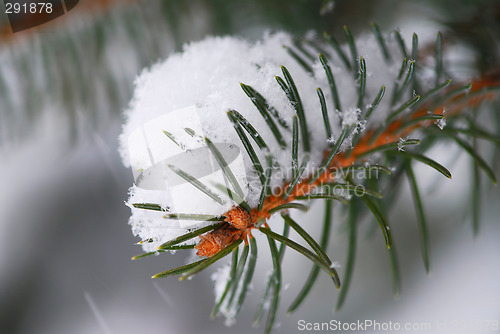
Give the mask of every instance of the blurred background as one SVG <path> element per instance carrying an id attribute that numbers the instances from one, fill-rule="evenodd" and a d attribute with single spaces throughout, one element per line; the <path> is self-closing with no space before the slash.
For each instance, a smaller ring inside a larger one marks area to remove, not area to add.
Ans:
<path id="1" fill-rule="evenodd" d="M 184 264 L 188 255 L 176 254 L 131 261 L 130 257 L 141 253 L 127 223 L 130 212 L 124 203 L 133 180 L 131 171 L 123 167 L 117 149 L 122 120 L 121 114 L 132 96 L 134 78 L 145 68 L 181 49 L 184 43 L 199 40 L 209 35 L 239 35 L 251 40 L 258 39 L 264 31 L 286 30 L 302 36 L 311 30 L 320 33 L 326 30 L 340 39 L 343 25 L 348 25 L 355 35 L 369 30 L 371 21 L 376 21 L 384 32 L 399 28 L 408 41 L 415 30 L 424 42 L 432 40 L 439 29 L 449 41 L 461 40 L 464 46 L 450 61 L 464 77 L 498 69 L 500 2 L 491 0 L 392 1 L 334 0 L 329 10 L 321 15 L 321 0 L 147 0 L 82 0 L 74 9 L 58 19 L 34 28 L 13 34 L 2 3 L 0 19 L 0 171 L 5 177 L 0 192 L 0 333 L 123 333 L 144 332 L 185 334 L 198 333 L 259 333 L 264 330 L 252 328 L 251 324 L 270 263 L 267 256 L 260 256 L 253 289 L 235 325 L 227 328 L 222 319 L 208 320 L 214 298 L 210 270 L 187 282 L 180 282 L 176 279 L 150 280 L 152 274 Z M 452 321 L 481 322 L 500 319 L 500 227 L 498 223 L 500 192 L 485 183 L 481 199 L 483 220 L 480 233 L 474 238 L 471 221 L 471 161 L 452 146 L 443 145 L 432 150 L 431 155 L 450 169 L 454 180 L 444 180 L 424 167 L 417 166 L 431 233 L 431 275 L 426 274 L 420 255 L 417 223 L 406 184 L 390 216 L 402 272 L 402 294 L 397 300 L 393 297 L 389 260 L 378 235 L 370 236 L 368 222 L 362 228 L 354 277 L 345 306 L 339 313 L 331 314 L 337 295 L 327 278 L 322 277 L 302 307 L 290 317 L 285 315 L 286 308 L 302 285 L 310 266 L 308 262 L 288 251 L 283 265 L 285 288 L 278 317 L 277 333 L 298 333 L 297 321 L 326 322 L 334 318 L 344 322 L 371 319 L 379 321 L 433 323 L 432 332 L 440 332 L 434 324 L 438 321 L 448 321 L 450 332 L 461 332 Z M 347 234 L 338 211 L 329 253 L 340 263 L 345 261 Z M 312 234 L 323 210 L 319 208 L 301 219 L 311 223 Z M 479 147 L 498 166 L 489 146 Z M 496 331 L 486 327 L 462 332 L 488 333 Z"/>

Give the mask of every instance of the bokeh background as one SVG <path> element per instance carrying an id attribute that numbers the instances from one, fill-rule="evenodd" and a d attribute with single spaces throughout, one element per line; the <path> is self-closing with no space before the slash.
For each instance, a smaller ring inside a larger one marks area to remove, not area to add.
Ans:
<path id="1" fill-rule="evenodd" d="M 251 324 L 270 263 L 268 256 L 260 256 L 253 290 L 235 325 L 227 328 L 222 319 L 208 320 L 214 298 L 210 270 L 187 282 L 179 282 L 175 279 L 150 280 L 151 274 L 186 263 L 185 254 L 167 255 L 135 261 L 129 259 L 141 251 L 127 224 L 129 209 L 123 204 L 133 180 L 131 171 L 122 166 L 117 150 L 123 112 L 131 98 L 134 78 L 142 69 L 182 49 L 183 43 L 199 40 L 209 35 L 239 35 L 251 40 L 258 39 L 265 30 L 287 30 L 302 36 L 309 31 L 328 31 L 340 38 L 343 25 L 348 25 L 355 35 L 369 30 L 369 23 L 375 20 L 385 32 L 398 27 L 408 40 L 415 30 L 425 42 L 440 29 L 449 40 L 461 39 L 465 46 L 451 61 L 463 77 L 498 68 L 500 2 L 491 0 L 392 1 L 336 0 L 331 11 L 320 16 L 321 1 L 311 0 L 154 0 L 142 1 L 81 0 L 77 7 L 59 19 L 35 28 L 14 34 L 10 30 L 2 2 L 0 17 L 0 173 L 3 177 L 0 193 L 0 333 L 75 333 L 260 333 L 263 329 L 252 328 Z M 420 256 L 417 225 L 410 196 L 405 186 L 390 215 L 402 271 L 402 294 L 397 300 L 393 297 L 389 261 L 378 235 L 370 236 L 370 221 L 363 224 L 354 276 L 345 307 L 339 313 L 331 314 L 337 295 L 327 278 L 322 277 L 302 307 L 294 315 L 286 316 L 284 312 L 306 277 L 311 264 L 289 251 L 283 264 L 285 288 L 276 333 L 296 333 L 299 319 L 311 322 L 372 320 L 399 322 L 431 322 L 436 333 L 436 321 L 448 321 L 450 332 L 455 321 L 475 321 L 500 320 L 500 227 L 498 223 L 500 192 L 484 183 L 482 199 L 483 221 L 479 235 L 473 237 L 471 219 L 471 161 L 450 144 L 433 149 L 431 155 L 450 169 L 454 177 L 450 182 L 418 165 L 417 171 L 424 194 L 431 236 L 431 275 L 426 275 Z M 345 258 L 347 237 L 340 210 L 336 217 L 330 252 L 341 264 Z M 322 210 L 318 208 L 302 218 L 314 232 Z M 479 147 L 499 167 L 488 145 Z M 488 333 L 496 331 L 484 328 L 465 332 Z"/>

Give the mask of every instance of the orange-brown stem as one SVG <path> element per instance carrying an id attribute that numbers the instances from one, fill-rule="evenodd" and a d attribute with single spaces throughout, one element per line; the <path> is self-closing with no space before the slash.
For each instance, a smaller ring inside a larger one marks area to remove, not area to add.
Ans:
<path id="1" fill-rule="evenodd" d="M 264 199 L 264 203 L 261 210 L 255 208 L 251 210 L 249 215 L 239 207 L 234 207 L 225 214 L 227 224 L 224 225 L 202 237 L 200 243 L 195 247 L 198 251 L 196 255 L 210 257 L 229 244 L 219 241 L 234 241 L 241 237 L 245 237 L 258 221 L 264 220 L 266 226 L 266 222 L 271 216 L 270 210 L 293 201 L 299 196 L 309 195 L 316 188 L 322 184 L 334 181 L 334 168 L 348 167 L 358 160 L 366 152 L 386 144 L 397 141 L 419 128 L 429 126 L 432 121 L 426 120 L 407 127 L 403 127 L 404 123 L 400 118 L 388 125 L 381 134 L 374 139 L 375 131 L 371 130 L 366 132 L 349 154 L 341 153 L 336 156 L 327 170 L 316 180 L 311 184 L 306 180 L 297 185 L 286 199 L 279 195 L 271 195 Z M 486 92 L 464 100 L 465 92 L 445 102 L 451 107 L 447 110 L 449 114 L 458 113 L 466 107 L 475 106 L 485 100 L 495 98 L 495 93 Z M 471 89 L 472 92 L 479 92 L 481 89 L 500 85 L 500 81 L 485 78 L 474 82 Z M 424 106 L 413 113 L 410 118 L 414 119 L 426 115 L 428 111 L 428 106 Z M 433 113 L 438 113 L 442 110 L 443 106 L 434 109 Z M 284 191 L 290 184 L 286 184 L 283 188 Z M 225 236 L 220 237 L 221 233 Z M 223 234 L 220 230 L 224 230 Z M 208 236 L 213 234 L 213 237 Z"/>

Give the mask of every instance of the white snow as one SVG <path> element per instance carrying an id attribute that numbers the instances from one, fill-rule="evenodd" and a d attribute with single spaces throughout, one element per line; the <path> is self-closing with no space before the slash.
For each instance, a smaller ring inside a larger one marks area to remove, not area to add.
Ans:
<path id="1" fill-rule="evenodd" d="M 311 145 L 307 172 L 320 164 L 329 142 L 335 141 L 345 125 L 357 125 L 357 131 L 362 131 L 366 125 L 358 118 L 363 110 L 356 107 L 359 89 L 352 73 L 345 69 L 340 59 L 328 45 L 321 46 L 330 52 L 329 63 L 335 79 L 342 109 L 335 111 L 326 74 L 319 60 L 312 64 L 313 74 L 306 72 L 287 52 L 281 45 L 292 45 L 292 36 L 283 32 L 265 34 L 260 42 L 251 43 L 238 37 L 213 37 L 185 45 L 182 53 L 175 54 L 143 71 L 136 80 L 134 96 L 125 115 L 125 122 L 120 140 L 120 150 L 125 166 L 132 166 L 136 183 L 138 174 L 147 172 L 148 166 L 158 165 L 162 159 L 171 157 L 174 151 L 182 155 L 182 148 L 172 143 L 162 131 L 167 131 L 183 141 L 181 145 L 191 149 L 205 145 L 202 140 L 197 142 L 182 133 L 187 123 L 197 128 L 197 136 L 205 136 L 215 143 L 227 143 L 239 147 L 242 164 L 241 172 L 236 175 L 246 195 L 245 200 L 253 207 L 257 206 L 261 185 L 247 154 L 226 114 L 229 109 L 237 110 L 254 126 L 266 142 L 280 169 L 274 171 L 271 187 L 280 186 L 291 177 L 291 125 L 295 110 L 276 81 L 275 76 L 282 76 L 281 65 L 285 65 L 293 77 L 301 98 L 306 116 Z M 205 213 L 215 215 L 223 214 L 234 204 L 221 194 L 226 204 L 218 204 L 186 181 L 180 191 L 170 185 L 166 176 L 159 187 L 147 189 L 139 184 L 134 185 L 130 192 L 129 203 L 157 203 L 172 210 L 182 206 L 183 213 Z M 372 33 L 356 37 L 359 56 L 366 60 L 367 76 L 365 103 L 371 103 L 382 85 L 390 93 L 401 64 L 399 59 L 392 64 L 386 64 Z M 134 234 L 144 239 L 152 238 L 155 242 L 142 244 L 145 250 L 150 251 L 162 243 L 186 231 L 186 227 L 199 224 L 193 221 L 182 222 L 163 219 L 164 213 L 132 208 L 131 224 Z M 288 146 L 287 150 L 281 148 L 263 118 L 241 88 L 240 83 L 250 85 L 259 92 L 289 125 L 289 130 L 277 125 Z M 319 86 L 323 90 L 327 103 L 333 137 L 327 140 L 320 105 L 316 91 Z M 386 96 L 372 115 L 368 127 L 381 123 L 390 109 L 389 100 Z M 187 160 L 187 165 L 198 163 L 201 168 L 210 164 L 218 166 L 211 157 L 207 162 Z M 388 38 L 389 53 L 397 54 L 397 44 Z M 261 163 L 265 165 L 265 154 L 254 145 Z M 351 145 L 350 137 L 340 149 L 345 150 Z M 299 161 L 304 154 L 299 144 Z M 348 48 L 343 45 L 343 50 L 350 56 Z M 205 183 L 212 190 L 214 185 Z M 163 165 L 162 173 L 168 169 Z"/>
<path id="2" fill-rule="evenodd" d="M 350 107 L 339 113 L 341 118 L 342 118 L 342 128 L 358 125 L 359 114 L 361 113 L 361 109 L 357 108 Z"/>
<path id="3" fill-rule="evenodd" d="M 212 274 L 211 278 L 214 283 L 215 298 L 215 302 L 218 303 L 225 289 L 227 283 L 230 277 L 230 265 L 225 265 Z M 226 297 L 219 309 L 220 314 L 222 314 L 225 318 L 225 325 L 229 327 L 235 324 L 236 320 L 235 321 L 236 310 L 233 305 L 228 305 L 229 296 Z M 237 286 L 237 294 L 242 286 Z"/>
<path id="4" fill-rule="evenodd" d="M 443 130 L 447 123 L 446 122 L 446 118 L 444 118 L 442 119 L 436 120 L 435 123 L 437 125 L 440 130 Z M 444 106 L 443 108 L 442 115 L 445 116 L 447 111 L 447 110 Z"/>

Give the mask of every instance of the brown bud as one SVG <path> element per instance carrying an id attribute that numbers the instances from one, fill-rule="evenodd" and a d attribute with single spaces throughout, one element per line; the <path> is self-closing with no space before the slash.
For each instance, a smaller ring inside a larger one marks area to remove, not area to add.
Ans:
<path id="1" fill-rule="evenodd" d="M 226 216 L 225 221 L 227 222 L 237 229 L 241 230 L 245 230 L 252 226 L 253 223 L 250 214 L 245 210 L 240 207 L 233 207 L 231 210 L 226 213 Z"/>
<path id="2" fill-rule="evenodd" d="M 224 225 L 219 227 L 213 231 L 204 235 L 200 236 L 201 240 L 199 244 L 194 247 L 197 249 L 197 255 L 201 257 L 211 257 L 230 244 L 234 241 L 242 237 L 243 231 L 239 230 L 228 225 Z"/>

